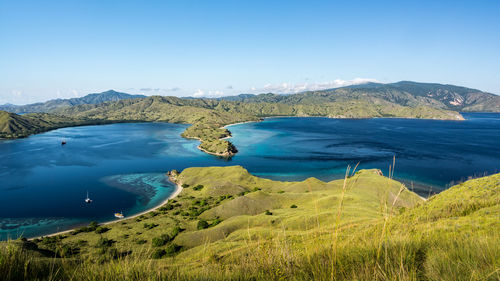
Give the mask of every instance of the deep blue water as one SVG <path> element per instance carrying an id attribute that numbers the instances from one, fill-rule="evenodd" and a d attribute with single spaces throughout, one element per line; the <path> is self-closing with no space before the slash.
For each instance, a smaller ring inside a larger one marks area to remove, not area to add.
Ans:
<path id="1" fill-rule="evenodd" d="M 442 190 L 454 182 L 461 181 L 473 176 L 496 173 L 500 167 L 500 114 L 464 114 L 466 121 L 451 121 L 396 119 L 273 118 L 260 122 L 230 126 L 233 136 L 232 141 L 240 152 L 229 161 L 205 154 L 197 150 L 198 141 L 183 139 L 179 135 L 188 125 L 159 123 L 119 124 L 68 128 L 56 130 L 24 139 L 0 141 L 0 240 L 9 237 L 41 235 L 87 223 L 92 220 L 105 221 L 113 219 L 113 213 L 119 211 L 131 215 L 155 206 L 171 194 L 173 187 L 163 175 L 167 170 L 198 166 L 242 165 L 255 175 L 282 180 L 302 180 L 312 176 L 325 180 L 341 178 L 347 165 L 353 166 L 360 161 L 360 168 L 380 168 L 386 175 L 394 155 L 396 159 L 395 176 L 423 195 Z M 88 190 L 94 202 L 88 206 L 83 201 Z M 60 143 L 62 139 L 68 140 L 64 147 Z"/>

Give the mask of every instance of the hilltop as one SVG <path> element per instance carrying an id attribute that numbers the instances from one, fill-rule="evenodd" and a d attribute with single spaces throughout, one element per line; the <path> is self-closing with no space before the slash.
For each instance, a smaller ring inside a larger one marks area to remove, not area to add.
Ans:
<path id="1" fill-rule="evenodd" d="M 28 241 L 19 240 L 3 243 L 0 248 L 0 269 L 11 278 L 44 279 L 61 280 L 65 279 L 126 280 L 153 279 L 186 280 L 308 280 L 385 280 L 389 279 L 418 280 L 471 280 L 498 279 L 498 265 L 500 249 L 498 217 L 500 213 L 500 174 L 465 182 L 424 200 L 400 183 L 382 175 L 379 170 L 364 170 L 346 173 L 346 179 L 326 182 L 313 178 L 300 182 L 281 182 L 255 177 L 239 166 L 227 167 L 189 168 L 179 173 L 173 171 L 169 176 L 184 188 L 179 196 L 155 211 L 138 217 L 103 226 L 92 224 L 67 234 Z M 23 269 L 28 260 L 31 271 Z"/>
<path id="2" fill-rule="evenodd" d="M 7 111 L 13 113 L 38 113 L 43 112 L 47 113 L 61 108 L 68 107 L 85 104 L 97 104 L 106 102 L 111 101 L 116 101 L 124 99 L 144 98 L 144 95 L 132 95 L 124 93 L 113 91 L 115 90 L 110 90 L 100 93 L 95 93 L 89 94 L 83 97 L 78 98 L 62 99 L 55 99 L 47 101 L 48 102 L 30 104 L 26 105 L 14 105 L 10 104 L 0 105 L 0 110 Z"/>

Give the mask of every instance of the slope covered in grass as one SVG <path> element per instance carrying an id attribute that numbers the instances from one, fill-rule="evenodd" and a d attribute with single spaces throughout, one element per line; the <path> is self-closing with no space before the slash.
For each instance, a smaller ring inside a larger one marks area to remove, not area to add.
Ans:
<path id="1" fill-rule="evenodd" d="M 500 96 L 475 89 L 452 85 L 433 83 L 423 83 L 408 81 L 399 81 L 401 82 L 384 84 L 380 83 L 369 83 L 338 88 L 307 92 L 289 95 L 266 94 L 252 95 L 247 94 L 236 96 L 219 98 L 225 100 L 249 103 L 263 102 L 268 103 L 275 103 L 292 105 L 307 104 L 325 104 L 358 100 L 362 100 L 371 104 L 390 104 L 409 107 L 428 107 L 463 112 L 500 112 Z"/>
<path id="2" fill-rule="evenodd" d="M 171 177 L 185 187 L 179 196 L 158 210 L 134 219 L 128 219 L 105 226 L 92 225 L 65 235 L 29 241 L 13 241 L 1 244 L 0 269 L 4 272 L 12 272 L 10 276 L 62 280 L 136 280 L 153 279 L 190 280 L 194 279 L 213 280 L 241 279 L 262 280 L 389 280 L 498 280 L 500 261 L 500 207 L 500 174 L 466 182 L 425 200 L 408 190 L 401 184 L 381 175 L 379 170 L 363 170 L 349 174 L 345 181 L 323 182 L 313 178 L 300 182 L 280 182 L 254 177 L 240 166 L 228 167 L 189 168 Z M 22 270 L 27 262 L 32 271 Z"/>
<path id="3" fill-rule="evenodd" d="M 91 120 L 83 118 L 75 118 L 53 114 L 39 113 L 20 115 L 3 111 L 0 111 L 0 138 L 19 138 L 29 136 L 29 135 L 43 132 L 63 127 L 109 123 L 109 122 L 98 120 Z"/>

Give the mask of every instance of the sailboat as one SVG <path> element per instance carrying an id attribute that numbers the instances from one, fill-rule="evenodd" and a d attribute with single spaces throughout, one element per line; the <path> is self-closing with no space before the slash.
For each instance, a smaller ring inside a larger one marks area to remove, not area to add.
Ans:
<path id="1" fill-rule="evenodd" d="M 87 196 L 85 200 L 86 203 L 90 203 L 93 201 L 89 198 L 89 194 L 87 190 Z"/>
<path id="2" fill-rule="evenodd" d="M 61 145 L 65 145 L 66 144 L 66 140 L 64 138 L 61 142 Z"/>
<path id="3" fill-rule="evenodd" d="M 117 218 L 120 218 L 121 219 L 125 217 L 122 212 L 118 212 L 113 215 Z"/>

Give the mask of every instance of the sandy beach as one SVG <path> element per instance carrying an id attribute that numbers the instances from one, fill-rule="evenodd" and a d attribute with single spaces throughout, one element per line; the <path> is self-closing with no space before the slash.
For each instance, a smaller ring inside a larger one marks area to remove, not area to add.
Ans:
<path id="1" fill-rule="evenodd" d="M 230 126 L 242 124 L 248 123 L 259 122 L 263 120 L 259 120 L 257 121 L 247 121 L 234 123 L 226 125 L 220 128 L 226 128 Z"/>

